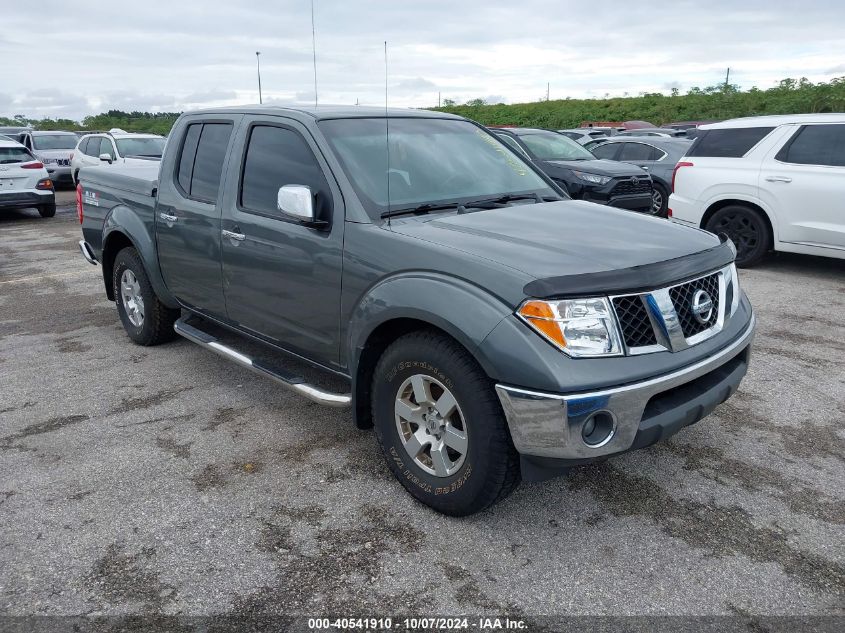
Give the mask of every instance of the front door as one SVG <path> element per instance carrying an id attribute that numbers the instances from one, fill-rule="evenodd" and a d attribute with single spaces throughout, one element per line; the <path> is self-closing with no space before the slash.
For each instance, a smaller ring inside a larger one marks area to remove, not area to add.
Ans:
<path id="1" fill-rule="evenodd" d="M 236 155 L 244 157 L 242 170 L 230 170 L 223 207 L 222 230 L 223 283 L 228 316 L 231 321 L 300 355 L 326 365 L 337 365 L 339 352 L 339 324 L 344 216 L 341 196 L 329 169 L 307 129 L 298 122 L 282 117 L 248 117 L 238 134 Z M 306 185 L 313 191 L 317 218 L 325 223 L 321 226 L 308 226 L 277 209 L 277 191 L 284 185 Z"/>
<path id="2" fill-rule="evenodd" d="M 845 248 L 845 156 L 845 123 L 800 126 L 780 148 L 776 148 L 764 159 L 759 176 L 761 195 L 774 211 L 779 229 L 778 239 L 782 242 L 805 244 L 830 248 Z"/>
<path id="3" fill-rule="evenodd" d="M 214 116 L 214 119 L 190 118 L 174 132 L 173 140 L 180 145 L 178 156 L 162 162 L 159 194 L 155 220 L 158 256 L 163 277 L 168 288 L 179 301 L 191 308 L 212 316 L 225 318 L 225 305 L 222 288 L 220 240 L 220 191 L 225 172 L 228 149 L 240 116 L 231 118 Z"/>

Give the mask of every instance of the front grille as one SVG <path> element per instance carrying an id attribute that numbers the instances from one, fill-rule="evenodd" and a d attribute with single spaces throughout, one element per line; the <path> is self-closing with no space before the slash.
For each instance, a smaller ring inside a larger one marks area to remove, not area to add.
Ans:
<path id="1" fill-rule="evenodd" d="M 714 326 L 718 320 L 719 308 L 719 275 L 716 273 L 669 289 L 669 293 L 679 320 L 684 336 L 689 338 Z M 709 319 L 702 323 L 695 316 L 692 307 L 693 300 L 698 290 L 705 291 L 712 301 L 712 309 Z"/>
<path id="2" fill-rule="evenodd" d="M 637 182 L 635 184 L 629 177 L 617 183 L 613 188 L 611 192 L 612 196 L 643 194 L 651 194 L 652 190 L 652 184 L 648 178 L 636 178 Z"/>
<path id="3" fill-rule="evenodd" d="M 628 348 L 639 347 L 657 344 L 657 339 L 641 295 L 614 297 L 613 303 L 622 332 L 625 343 Z"/>

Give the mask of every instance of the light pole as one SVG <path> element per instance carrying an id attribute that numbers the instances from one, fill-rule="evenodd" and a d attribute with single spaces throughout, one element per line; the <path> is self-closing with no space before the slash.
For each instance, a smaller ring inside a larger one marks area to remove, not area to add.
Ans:
<path id="1" fill-rule="evenodd" d="M 261 85 L 260 64 L 260 51 L 256 51 L 257 69 L 258 82 L 259 96 L 259 104 L 263 104 Z"/>

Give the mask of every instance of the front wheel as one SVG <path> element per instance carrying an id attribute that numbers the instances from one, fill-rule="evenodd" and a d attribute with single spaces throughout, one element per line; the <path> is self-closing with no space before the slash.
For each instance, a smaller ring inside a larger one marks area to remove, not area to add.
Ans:
<path id="1" fill-rule="evenodd" d="M 156 296 L 139 255 L 135 248 L 127 247 L 118 252 L 113 265 L 113 288 L 119 316 L 126 332 L 132 341 L 140 345 L 147 346 L 156 345 L 174 339 L 176 335 L 173 326 L 180 315 L 180 310 L 166 307 Z"/>
<path id="2" fill-rule="evenodd" d="M 518 454 L 512 444 L 503 412 L 490 379 L 465 349 L 452 339 L 436 332 L 418 331 L 399 338 L 384 352 L 375 370 L 372 394 L 372 404 L 376 434 L 390 469 L 412 496 L 441 513 L 456 516 L 464 516 L 480 511 L 508 495 L 519 483 L 520 475 Z"/>
<path id="3" fill-rule="evenodd" d="M 668 201 L 669 196 L 667 190 L 661 185 L 656 183 L 653 185 L 652 196 L 651 214 L 660 217 L 667 217 Z"/>
<path id="4" fill-rule="evenodd" d="M 725 233 L 733 242 L 737 251 L 735 263 L 740 267 L 750 267 L 755 265 L 763 259 L 769 249 L 772 239 L 771 232 L 766 222 L 758 211 L 749 207 L 741 205 L 729 205 L 715 212 L 705 225 L 705 229 L 716 234 Z"/>

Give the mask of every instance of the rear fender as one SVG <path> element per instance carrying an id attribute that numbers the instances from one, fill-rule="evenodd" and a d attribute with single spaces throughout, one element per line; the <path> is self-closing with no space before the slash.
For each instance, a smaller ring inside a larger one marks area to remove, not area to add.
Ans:
<path id="1" fill-rule="evenodd" d="M 167 288 L 162 276 L 158 261 L 154 239 L 154 225 L 143 221 L 134 210 L 124 205 L 117 205 L 110 212 L 105 221 L 103 231 L 103 273 L 107 291 L 111 295 L 111 286 L 112 264 L 117 242 L 122 241 L 121 235 L 128 239 L 140 255 L 146 271 L 155 292 L 160 301 L 170 308 L 179 308 L 179 303 Z"/>

